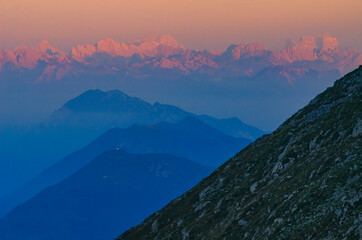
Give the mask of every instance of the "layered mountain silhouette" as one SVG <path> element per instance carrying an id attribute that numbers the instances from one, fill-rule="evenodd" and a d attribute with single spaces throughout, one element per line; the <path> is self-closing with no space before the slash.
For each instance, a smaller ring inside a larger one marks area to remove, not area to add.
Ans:
<path id="1" fill-rule="evenodd" d="M 156 103 L 152 104 L 135 97 L 131 97 L 118 90 L 102 91 L 97 89 L 87 91 L 75 98 L 69 101 L 61 108 L 53 113 L 48 120 L 44 122 L 43 127 L 49 129 L 54 127 L 69 128 L 94 128 L 98 127 L 101 131 L 107 130 L 113 127 L 127 127 L 136 124 L 150 124 L 162 122 L 176 123 L 188 116 L 194 117 L 227 134 L 236 137 L 249 138 L 247 139 L 254 140 L 263 134 L 261 130 L 246 124 L 236 118 L 218 119 L 205 115 L 200 116 L 185 111 L 180 108 L 171 105 Z"/>
<path id="2" fill-rule="evenodd" d="M 347 50 L 340 48 L 337 39 L 326 34 L 322 34 L 316 37 L 305 36 L 296 41 L 289 41 L 286 47 L 279 51 L 268 50 L 265 45 L 258 43 L 231 45 L 225 52 L 220 54 L 213 51 L 203 51 L 186 48 L 169 35 L 153 36 L 127 43 L 121 43 L 109 38 L 100 41 L 93 45 L 89 44 L 74 47 L 67 53 L 51 46 L 45 40 L 35 47 L 18 47 L 12 51 L 6 50 L 0 50 L 0 71 L 16 71 L 20 69 L 36 69 L 40 73 L 34 76 L 36 81 L 50 81 L 63 79 L 68 77 L 81 75 L 118 74 L 124 76 L 141 77 L 145 74 L 162 75 L 167 72 L 168 79 L 174 75 L 189 75 L 202 76 L 207 75 L 215 77 L 252 77 L 264 70 L 277 68 L 279 66 L 286 68 L 285 73 L 281 72 L 287 80 L 292 81 L 295 77 L 308 71 L 316 70 L 321 72 L 337 70 L 342 74 L 354 69 L 362 63 L 362 58 L 359 51 L 351 49 Z M 294 76 L 289 73 L 295 71 Z"/>
<path id="3" fill-rule="evenodd" d="M 12 193 L 0 199 L 0 217 L 16 206 L 32 197 L 45 188 L 63 180 L 87 164 L 98 155 L 106 151 L 114 149 L 121 149 L 131 153 L 154 153 L 171 154 L 186 158 L 205 166 L 210 166 L 210 169 L 217 167 L 251 142 L 250 140 L 243 138 L 235 138 L 225 134 L 209 126 L 197 119 L 192 117 L 188 117 L 175 124 L 164 122 L 158 124 L 146 125 L 135 125 L 126 129 L 116 128 L 110 130 L 100 136 L 95 140 L 85 147 L 67 156 L 49 168 L 43 171 L 38 175 L 23 186 Z"/>
<path id="4" fill-rule="evenodd" d="M 226 119 L 217 119 L 206 116 L 198 116 L 171 105 L 160 104 L 160 103 L 151 104 L 135 97 L 131 97 L 117 90 L 105 92 L 98 90 L 90 90 L 69 101 L 56 111 L 45 121 L 25 136 L 15 144 L 7 149 L 0 158 L 0 189 L 6 193 L 11 191 L 28 181 L 38 173 L 72 152 L 85 146 L 102 134 L 110 129 L 117 127 L 129 127 L 135 124 L 156 124 L 162 122 L 176 123 L 188 116 L 198 118 L 202 121 L 209 123 L 214 127 L 230 135 L 243 138 L 247 138 L 252 140 L 263 134 L 261 130 L 243 123 L 239 120 L 234 118 Z"/>
<path id="5" fill-rule="evenodd" d="M 153 214 L 141 224 L 131 229 L 118 238 L 123 240 L 130 239 L 288 239 L 359 239 L 361 224 L 361 205 L 362 107 L 362 65 L 359 68 L 335 82 L 334 86 L 316 97 L 305 107 L 296 113 L 271 134 L 260 138 L 239 153 L 185 194 L 177 198 L 161 210 Z"/>
<path id="6" fill-rule="evenodd" d="M 130 227 L 142 221 L 147 215 L 160 208 L 174 198 L 193 186 L 212 171 L 210 169 L 183 158 L 162 154 L 129 154 L 121 150 L 113 150 L 101 154 L 87 165 L 60 183 L 46 189 L 27 202 L 17 208 L 0 221 L 0 235 L 2 240 L 26 239 L 30 240 L 35 239 L 110 239 Z"/>
<path id="7" fill-rule="evenodd" d="M 75 46 L 68 52 L 57 49 L 45 41 L 34 47 L 21 46 L 13 50 L 0 50 L 0 115 L 0 128 L 18 123 L 23 125 L 36 124 L 42 121 L 67 100 L 89 89 L 118 89 L 151 101 L 160 101 L 176 105 L 195 113 L 207 113 L 214 116 L 234 116 L 267 130 L 274 130 L 286 118 L 306 104 L 317 94 L 333 84 L 333 80 L 362 64 L 360 51 L 341 47 L 337 39 L 326 34 L 313 37 L 304 36 L 297 40 L 288 42 L 285 48 L 279 51 L 271 50 L 261 43 L 254 42 L 231 45 L 223 52 L 192 49 L 186 47 L 168 35 L 152 36 L 132 42 L 122 43 L 108 38 L 93 44 Z"/>

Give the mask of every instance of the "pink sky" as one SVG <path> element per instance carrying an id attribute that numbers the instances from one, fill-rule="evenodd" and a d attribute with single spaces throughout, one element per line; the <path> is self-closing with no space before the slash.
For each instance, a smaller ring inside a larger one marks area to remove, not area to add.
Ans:
<path id="1" fill-rule="evenodd" d="M 229 44 L 257 41 L 262 42 L 272 49 L 278 49 L 284 46 L 287 39 L 295 39 L 302 35 L 317 35 L 326 32 L 337 38 L 342 46 L 362 49 L 362 0 L 356 0 L 60 0 L 0 0 L 0 48 L 11 49 L 19 45 L 35 45 L 42 40 L 48 40 L 52 45 L 68 51 L 71 46 L 87 43 L 92 43 L 105 38 L 110 37 L 120 42 L 134 40 L 151 34 L 170 34 L 186 46 L 191 48 L 224 50 Z"/>

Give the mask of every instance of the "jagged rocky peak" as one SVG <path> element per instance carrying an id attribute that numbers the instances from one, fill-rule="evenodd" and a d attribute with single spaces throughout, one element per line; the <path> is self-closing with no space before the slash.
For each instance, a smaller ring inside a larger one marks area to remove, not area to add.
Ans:
<path id="1" fill-rule="evenodd" d="M 45 59 L 46 58 L 52 58 L 54 57 L 60 60 L 64 59 L 66 56 L 66 52 L 52 46 L 48 41 L 44 40 L 43 40 L 35 47 L 35 51 L 43 55 Z"/>
<path id="2" fill-rule="evenodd" d="M 106 38 L 106 39 L 98 41 L 96 44 L 92 45 L 89 44 L 77 46 L 72 48 L 70 52 L 70 55 L 75 59 L 79 61 L 83 61 L 85 57 L 87 57 L 91 56 L 96 53 L 107 53 L 113 57 L 118 56 L 130 57 L 134 54 L 129 50 L 127 45 L 123 43 L 120 43 L 110 38 Z"/>
<path id="3" fill-rule="evenodd" d="M 140 45 L 143 43 L 155 43 L 171 47 L 176 48 L 180 48 L 185 49 L 185 47 L 171 36 L 166 34 L 162 34 L 164 35 L 153 35 L 142 38 L 142 39 L 131 42 L 131 43 L 139 46 Z"/>
<path id="4" fill-rule="evenodd" d="M 233 50 L 233 56 L 237 58 L 241 58 L 239 57 L 245 54 L 252 56 L 256 56 L 264 54 L 267 49 L 268 48 L 264 45 L 259 43 L 251 43 L 249 44 L 244 44 L 240 45 Z"/>
<path id="5" fill-rule="evenodd" d="M 286 48 L 282 49 L 281 53 L 281 57 L 289 61 L 299 61 L 306 60 L 311 61 L 319 59 L 326 61 L 332 62 L 338 59 L 333 59 L 340 56 L 337 55 L 340 51 L 338 40 L 334 37 L 331 37 L 328 33 L 324 33 L 316 37 L 310 36 L 302 36 L 298 41 L 292 41 L 288 40 Z"/>
<path id="6" fill-rule="evenodd" d="M 305 77 L 310 70 L 318 71 L 322 74 L 338 70 L 342 75 L 362 64 L 362 58 L 360 52 L 354 49 L 340 49 L 337 39 L 326 34 L 322 34 L 316 37 L 305 36 L 295 41 L 289 41 L 286 47 L 280 51 L 268 50 L 265 45 L 255 42 L 246 44 L 232 45 L 223 53 L 212 51 L 202 51 L 194 49 L 187 49 L 170 35 L 152 35 L 136 41 L 126 43 L 122 43 L 110 38 L 101 40 L 94 44 L 86 44 L 73 47 L 68 54 L 51 46 L 47 42 L 43 42 L 37 47 L 20 47 L 12 51 L 0 51 L 0 65 L 3 69 L 12 71 L 22 68 L 32 69 L 39 65 L 39 60 L 48 64 L 42 73 L 44 76 L 37 76 L 37 79 L 43 79 L 46 75 L 49 81 L 63 79 L 70 76 L 86 73 L 99 75 L 101 73 L 106 75 L 124 73 L 134 76 L 143 71 L 153 74 L 164 74 L 163 69 L 168 69 L 176 75 L 180 74 L 197 76 L 206 74 L 210 75 L 221 74 L 222 78 L 235 74 L 240 77 L 250 77 L 269 70 L 273 70 L 274 66 L 282 67 L 290 72 L 295 69 L 299 72 L 297 78 Z M 294 77 L 283 73 L 290 82 Z M 108 53 L 112 58 L 104 58 Z M 131 61 L 124 59 L 134 57 Z M 130 72 L 130 68 L 136 70 Z"/>
<path id="7" fill-rule="evenodd" d="M 39 49 L 45 51 L 49 49 L 53 48 L 48 41 L 44 40 L 40 42 L 37 47 Z"/>
<path id="8" fill-rule="evenodd" d="M 192 189 L 149 217 L 141 224 L 131 229 L 118 238 L 119 240 L 142 239 L 291 239 L 297 237 L 303 239 L 360 239 L 360 219 L 362 195 L 360 189 L 362 182 L 361 170 L 362 142 L 362 65 L 359 68 L 336 81 L 334 86 L 321 93 L 305 107 L 295 114 L 273 133 L 260 138 L 240 152 Z"/>
<path id="9" fill-rule="evenodd" d="M 252 42 L 254 43 L 243 44 L 235 45 L 231 45 L 227 50 L 226 54 L 230 55 L 236 60 L 241 58 L 244 57 L 261 56 L 265 54 L 268 50 L 266 46 L 262 44 L 257 42 Z"/>
<path id="10" fill-rule="evenodd" d="M 1 52 L 0 58 L 2 58 L 3 63 L 9 63 L 14 69 L 18 68 L 22 68 L 33 69 L 37 66 L 39 61 L 41 61 L 52 64 L 57 63 L 62 63 L 65 57 L 66 57 L 66 53 L 61 50 L 56 48 L 52 46 L 46 41 L 41 41 L 38 45 L 29 47 L 24 45 L 18 47 L 11 51 L 6 50 Z M 1 59 L 0 64 L 1 66 Z"/>
<path id="11" fill-rule="evenodd" d="M 120 47 L 120 43 L 110 38 L 106 38 L 106 39 L 98 41 L 95 45 L 99 52 L 100 51 L 110 52 Z"/>
<path id="12" fill-rule="evenodd" d="M 321 49 L 334 49 L 334 50 L 339 48 L 339 43 L 337 39 L 338 38 L 332 37 L 327 33 L 323 33 L 325 34 L 322 34 L 317 37 L 316 38 L 316 43 L 318 48 Z"/>
<path id="13" fill-rule="evenodd" d="M 45 58 L 49 58 L 60 55 L 64 57 L 66 54 L 65 52 L 59 49 L 52 46 L 48 41 L 44 40 L 38 43 L 38 45 L 30 47 L 25 46 L 21 46 L 15 49 L 14 52 L 18 54 L 23 53 L 27 53 L 25 54 L 31 55 L 35 58 L 44 60 Z"/>
<path id="14" fill-rule="evenodd" d="M 287 47 L 293 47 L 301 49 L 332 49 L 334 50 L 339 48 L 339 44 L 337 39 L 335 37 L 331 37 L 328 33 L 323 33 L 323 34 L 316 36 L 318 37 L 308 36 L 303 36 L 301 37 L 296 41 L 287 40 Z"/>
<path id="15" fill-rule="evenodd" d="M 130 57 L 136 54 L 140 55 L 142 57 L 147 56 L 151 57 L 158 56 L 167 56 L 176 53 L 180 53 L 186 50 L 183 45 L 175 40 L 174 38 L 168 35 L 152 35 L 139 40 L 128 43 L 120 43 L 110 38 L 98 41 L 95 45 L 89 45 L 89 44 L 81 46 L 73 47 L 70 52 L 71 56 L 75 59 L 79 61 L 84 61 L 84 58 L 91 56 L 96 53 L 107 53 L 113 57 L 118 56 L 126 57 Z"/>
<path id="16" fill-rule="evenodd" d="M 79 45 L 71 48 L 70 53 L 70 54 L 72 57 L 73 58 L 82 58 L 86 56 L 88 56 L 94 53 L 96 50 L 94 45 L 86 44 L 84 45 Z"/>
<path id="17" fill-rule="evenodd" d="M 174 38 L 168 35 L 151 35 L 153 36 L 146 37 L 140 40 L 136 41 L 130 43 L 130 47 L 136 53 L 142 57 L 167 57 L 171 55 L 178 54 L 184 54 L 186 51 L 185 47 L 181 43 L 177 42 Z M 166 63 L 166 67 L 169 67 L 170 62 Z M 173 65 L 173 63 L 170 64 Z"/>
<path id="18" fill-rule="evenodd" d="M 97 50 L 97 52 L 105 52 L 111 55 L 112 56 L 120 56 L 129 57 L 133 55 L 134 53 L 130 51 L 128 46 L 124 43 L 120 43 L 110 38 L 107 38 L 103 40 L 97 42 L 95 46 Z"/>

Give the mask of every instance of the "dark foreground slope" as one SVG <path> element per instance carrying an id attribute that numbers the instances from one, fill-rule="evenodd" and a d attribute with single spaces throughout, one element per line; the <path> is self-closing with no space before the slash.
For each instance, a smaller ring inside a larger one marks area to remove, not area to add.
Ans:
<path id="1" fill-rule="evenodd" d="M 262 137 L 232 158 L 194 188 L 172 202 L 160 211 L 147 218 L 143 223 L 123 234 L 118 240 L 138 239 L 290 239 L 359 239 L 360 217 L 362 210 L 361 198 L 362 128 L 362 66 L 334 83 L 333 87 L 320 94 L 305 107 L 290 118 L 272 134 Z"/>
<path id="2" fill-rule="evenodd" d="M 5 240 L 31 239 L 44 240 L 58 240 L 92 239 L 97 240 L 110 239 L 114 236 L 121 233 L 130 227 L 141 222 L 144 218 L 193 186 L 210 173 L 212 170 L 188 160 L 170 155 L 154 154 L 129 154 L 119 150 L 113 150 L 100 155 L 89 164 L 62 182 L 46 189 L 24 204 L 19 206 L 0 221 L 0 239 Z"/>

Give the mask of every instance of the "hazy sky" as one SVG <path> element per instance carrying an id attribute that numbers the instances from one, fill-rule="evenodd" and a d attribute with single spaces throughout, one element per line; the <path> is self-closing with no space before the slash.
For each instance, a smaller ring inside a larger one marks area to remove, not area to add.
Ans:
<path id="1" fill-rule="evenodd" d="M 278 49 L 285 45 L 286 39 L 295 39 L 302 35 L 316 35 L 325 32 L 337 37 L 342 46 L 352 47 L 362 50 L 362 0 L 0 0 L 0 48 L 11 49 L 21 44 L 34 45 L 43 40 L 47 40 L 53 45 L 65 50 L 77 44 L 92 43 L 105 38 L 110 37 L 118 41 L 129 41 L 153 34 L 170 34 L 186 46 L 191 48 L 223 50 L 232 43 L 238 43 L 256 41 L 262 42 L 272 49 Z"/>

